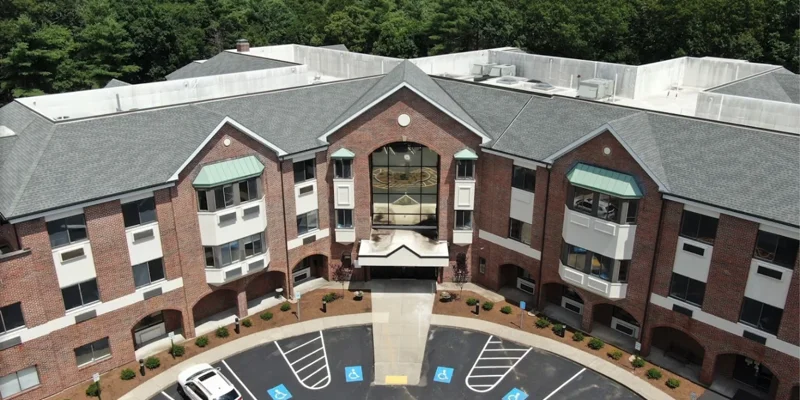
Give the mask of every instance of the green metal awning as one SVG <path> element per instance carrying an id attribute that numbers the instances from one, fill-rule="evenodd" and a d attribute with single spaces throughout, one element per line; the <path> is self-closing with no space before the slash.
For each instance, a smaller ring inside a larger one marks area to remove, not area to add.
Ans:
<path id="1" fill-rule="evenodd" d="M 478 158 L 477 154 L 469 148 L 465 148 L 454 155 L 455 160 L 477 160 Z"/>
<path id="2" fill-rule="evenodd" d="M 634 199 L 644 197 L 633 176 L 581 163 L 579 163 L 567 174 L 567 178 L 572 185 L 581 187 L 621 198 Z"/>
<path id="3" fill-rule="evenodd" d="M 341 148 L 332 154 L 331 153 L 331 158 L 340 159 L 353 159 L 356 155 L 351 151 L 345 148 Z"/>
<path id="4" fill-rule="evenodd" d="M 203 167 L 193 182 L 193 186 L 199 188 L 206 188 L 218 186 L 234 182 L 261 175 L 264 169 L 264 165 L 254 156 L 246 157 L 207 165 Z"/>

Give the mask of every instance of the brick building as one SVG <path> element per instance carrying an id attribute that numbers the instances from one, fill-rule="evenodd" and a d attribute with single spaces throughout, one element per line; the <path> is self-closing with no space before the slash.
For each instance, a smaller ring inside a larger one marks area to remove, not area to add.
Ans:
<path id="1" fill-rule="evenodd" d="M 284 47 L 250 49 L 246 42 L 216 61 L 219 77 L 183 76 L 170 81 L 16 100 L 0 111 L 0 399 L 39 399 L 161 348 L 170 332 L 189 339 L 241 316 L 253 315 L 281 295 L 291 298 L 344 268 L 354 280 L 407 278 L 449 281 L 459 267 L 467 268 L 471 280 L 646 357 L 726 394 L 744 390 L 764 398 L 797 399 L 800 349 L 800 291 L 798 273 L 800 142 L 795 134 L 431 75 L 422 69 L 432 58 L 404 61 L 357 54 L 382 72 L 357 74 L 352 53 L 325 48 L 321 54 L 342 57 L 337 67 L 273 60 L 253 71 L 237 69 L 237 57 L 277 57 Z"/>

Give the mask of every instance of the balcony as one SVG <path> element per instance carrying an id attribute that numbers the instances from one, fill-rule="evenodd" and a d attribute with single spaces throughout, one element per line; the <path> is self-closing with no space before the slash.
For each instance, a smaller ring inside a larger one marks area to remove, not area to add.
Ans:
<path id="1" fill-rule="evenodd" d="M 203 246 L 216 246 L 233 241 L 245 236 L 265 231 L 267 226 L 266 211 L 264 197 L 260 199 L 244 203 L 238 205 L 213 212 L 198 212 L 201 242 Z"/>
<path id="2" fill-rule="evenodd" d="M 636 230 L 636 225 L 621 225 L 575 211 L 571 210 L 565 206 L 565 213 L 562 236 L 566 242 L 618 260 L 630 260 L 632 256 L 634 241 Z"/>
<path id="3" fill-rule="evenodd" d="M 222 285 L 239 279 L 243 277 L 263 270 L 268 266 L 270 259 L 269 248 L 264 254 L 241 261 L 222 268 L 205 268 L 207 283 L 211 285 Z"/>
<path id="4" fill-rule="evenodd" d="M 136 265 L 148 261 L 163 257 L 159 227 L 157 222 L 153 222 L 147 224 L 131 227 L 126 229 L 126 235 L 131 265 Z"/>
<path id="5" fill-rule="evenodd" d="M 622 299 L 626 298 L 628 283 L 617 283 L 611 282 L 592 276 L 559 263 L 559 275 L 565 281 L 579 288 L 585 289 L 610 299 Z"/>
<path id="6" fill-rule="evenodd" d="M 713 248 L 711 245 L 687 238 L 679 236 L 674 261 L 673 272 L 677 273 L 702 282 L 706 282 L 708 277 Z"/>

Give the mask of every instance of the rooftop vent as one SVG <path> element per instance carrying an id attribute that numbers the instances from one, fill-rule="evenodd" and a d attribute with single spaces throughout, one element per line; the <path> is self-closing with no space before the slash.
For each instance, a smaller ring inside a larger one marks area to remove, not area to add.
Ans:
<path id="1" fill-rule="evenodd" d="M 600 100 L 612 96 L 613 86 L 613 80 L 594 78 L 591 79 L 580 81 L 578 86 L 577 97 L 595 100 Z"/>
<path id="2" fill-rule="evenodd" d="M 249 52 L 250 48 L 249 41 L 246 39 L 238 39 L 236 43 L 236 51 L 239 52 Z"/>
<path id="3" fill-rule="evenodd" d="M 473 75 L 478 75 L 480 76 L 489 75 L 492 67 L 496 65 L 498 65 L 494 63 L 475 63 L 477 64 L 473 64 L 471 71 L 472 76 Z"/>
<path id="4" fill-rule="evenodd" d="M 489 72 L 489 76 L 496 77 L 515 76 L 516 70 L 516 66 L 514 65 L 502 64 L 492 66 Z"/>

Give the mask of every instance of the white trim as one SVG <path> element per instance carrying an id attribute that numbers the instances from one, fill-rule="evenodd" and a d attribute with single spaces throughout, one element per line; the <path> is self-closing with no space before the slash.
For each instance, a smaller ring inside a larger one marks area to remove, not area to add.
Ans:
<path id="1" fill-rule="evenodd" d="M 800 229 L 791 229 L 787 227 L 781 227 L 774 225 L 769 225 L 764 223 L 760 223 L 759 230 L 794 239 L 800 240 Z"/>
<path id="2" fill-rule="evenodd" d="M 58 208 L 51 210 L 25 216 L 18 218 L 13 218 L 9 220 L 9 223 L 14 224 L 44 217 L 48 220 L 63 218 L 63 216 L 59 217 L 54 217 L 60 214 L 67 216 L 69 211 L 79 210 L 79 211 L 69 215 L 76 215 L 83 212 L 83 208 L 112 201 L 134 196 L 140 193 L 152 193 L 157 190 L 173 187 L 175 183 L 168 183 L 127 193 L 113 195 L 96 200 L 85 202 L 70 206 Z"/>
<path id="3" fill-rule="evenodd" d="M 759 217 L 751 216 L 728 210 L 682 198 L 673 196 L 668 194 L 663 194 L 664 199 L 692 206 L 697 208 L 709 210 L 709 212 L 715 212 L 720 214 L 724 214 L 745 220 L 758 223 L 762 225 L 758 228 L 764 230 L 764 226 L 768 226 L 784 230 L 785 233 L 791 232 L 795 232 L 794 237 L 800 237 L 800 228 L 789 226 L 783 223 L 765 220 Z"/>
<path id="4" fill-rule="evenodd" d="M 544 161 L 548 163 L 554 163 L 556 159 L 584 144 L 595 137 L 608 130 L 646 173 L 657 185 L 660 192 L 669 192 L 668 188 L 662 183 L 650 169 L 638 156 L 614 129 L 607 123 L 606 123 L 595 130 L 573 142 L 545 159 Z"/>
<path id="5" fill-rule="evenodd" d="M 49 222 L 73 216 L 84 214 L 84 209 L 82 207 L 77 208 L 61 212 L 45 216 L 45 222 Z M 87 241 L 89 239 L 84 239 Z"/>
<path id="6" fill-rule="evenodd" d="M 120 199 L 121 204 L 124 204 L 152 197 L 154 197 L 154 195 L 153 191 L 142 191 L 144 192 L 133 194 L 135 195 L 128 196 Z"/>
<path id="7" fill-rule="evenodd" d="M 492 139 L 479 131 L 474 127 L 462 120 L 458 118 L 443 107 L 426 96 L 409 84 L 405 82 L 402 82 L 374 101 L 361 109 L 347 119 L 330 129 L 324 134 L 318 137 L 318 139 L 327 142 L 327 138 L 341 128 L 399 90 L 404 87 L 409 89 L 447 115 L 461 124 L 469 130 L 482 138 L 482 143 L 489 143 Z"/>
<path id="8" fill-rule="evenodd" d="M 504 238 L 483 230 L 479 230 L 479 238 L 495 244 L 505 248 L 519 253 L 537 260 L 541 260 L 541 252 L 532 248 L 528 245 L 521 242 L 516 241 L 512 239 Z"/>
<path id="9" fill-rule="evenodd" d="M 241 132 L 274 151 L 279 156 L 286 156 L 286 152 L 236 121 L 231 118 L 226 116 L 212 131 L 203 141 L 169 178 L 166 182 L 172 182 L 177 181 L 179 175 L 183 170 L 199 153 L 216 134 L 227 124 L 229 124 Z"/>
<path id="10" fill-rule="evenodd" d="M 700 207 L 690 204 L 685 204 L 683 209 L 690 212 L 718 219 L 720 218 L 720 213 L 714 210 L 708 208 Z"/>
<path id="11" fill-rule="evenodd" d="M 517 165 L 532 169 L 539 167 L 547 168 L 549 166 L 547 164 L 536 161 L 526 159 L 515 156 L 497 151 L 493 150 L 489 148 L 481 148 L 481 152 L 513 160 L 515 165 Z"/>
<path id="12" fill-rule="evenodd" d="M 326 151 L 327 147 L 325 148 L 308 150 L 299 153 L 293 154 L 287 158 L 294 163 L 308 160 L 315 159 L 316 153 L 322 151 Z"/>

